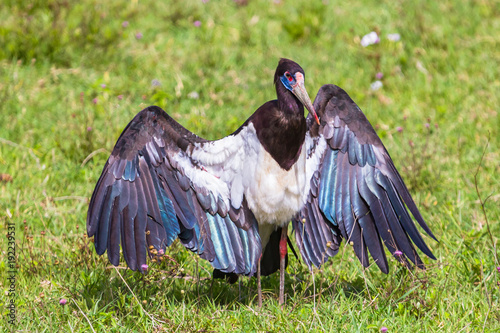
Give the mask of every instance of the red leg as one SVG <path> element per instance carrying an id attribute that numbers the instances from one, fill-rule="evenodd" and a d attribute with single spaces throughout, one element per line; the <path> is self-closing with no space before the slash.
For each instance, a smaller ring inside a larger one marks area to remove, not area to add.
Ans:
<path id="1" fill-rule="evenodd" d="M 262 299 L 261 280 L 261 261 L 262 255 L 261 255 L 258 261 L 257 272 L 257 280 L 258 298 L 258 307 L 261 308 L 262 306 Z"/>
<path id="2" fill-rule="evenodd" d="M 285 269 L 285 259 L 287 252 L 288 248 L 287 247 L 287 233 L 288 225 L 287 225 L 282 228 L 282 231 L 279 245 L 280 257 L 280 277 L 279 300 L 279 304 L 282 305 L 284 304 L 284 291 Z"/>

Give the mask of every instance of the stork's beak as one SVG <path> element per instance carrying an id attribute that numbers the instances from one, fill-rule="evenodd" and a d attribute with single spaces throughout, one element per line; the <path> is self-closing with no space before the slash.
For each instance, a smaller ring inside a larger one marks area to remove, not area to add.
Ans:
<path id="1" fill-rule="evenodd" d="M 304 85 L 304 77 L 302 73 L 298 72 L 295 75 L 296 82 L 292 87 L 292 92 L 299 100 L 304 106 L 314 117 L 318 125 L 320 125 L 320 123 L 318 117 L 309 97 Z"/>

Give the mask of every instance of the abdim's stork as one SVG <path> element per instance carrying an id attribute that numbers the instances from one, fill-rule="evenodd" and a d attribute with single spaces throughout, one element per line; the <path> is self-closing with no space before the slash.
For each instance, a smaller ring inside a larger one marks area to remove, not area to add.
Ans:
<path id="1" fill-rule="evenodd" d="M 361 110 L 342 89 L 334 85 L 321 86 L 313 105 L 304 87 L 304 71 L 296 62 L 281 58 L 274 76 L 277 99 L 264 104 L 233 134 L 216 141 L 202 139 L 181 126 L 159 107 L 151 106 L 138 113 L 121 134 L 105 166 L 93 193 L 87 216 L 87 233 L 94 238 L 96 252 L 100 255 L 107 251 L 110 263 L 119 265 L 121 242 L 124 258 L 130 269 L 142 271 L 148 256 L 163 252 L 177 237 L 184 246 L 210 262 L 215 269 L 214 276 L 237 277 L 240 273 L 251 277 L 257 273 L 260 305 L 260 274 L 268 275 L 280 268 L 280 303 L 283 303 L 284 272 L 287 253 L 287 225 L 292 221 L 297 245 L 308 267 L 319 266 L 337 253 L 342 239 L 350 243 L 363 266 L 369 266 L 368 250 L 382 272 L 388 273 L 388 264 L 382 242 L 397 259 L 410 265 L 409 260 L 418 266 L 424 266 L 410 239 L 423 253 L 435 259 L 419 233 L 408 211 L 431 237 L 435 238 L 423 219 L 383 144 Z M 304 106 L 310 113 L 304 118 Z"/>

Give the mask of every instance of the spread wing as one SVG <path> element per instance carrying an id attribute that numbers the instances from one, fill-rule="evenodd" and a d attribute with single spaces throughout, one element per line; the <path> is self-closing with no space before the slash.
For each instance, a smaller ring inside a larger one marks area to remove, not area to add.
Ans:
<path id="1" fill-rule="evenodd" d="M 245 182 L 243 175 L 255 167 L 252 159 L 257 138 L 245 129 L 218 141 L 207 141 L 191 133 L 166 114 L 162 109 L 152 106 L 141 111 L 127 126 L 120 136 L 104 168 L 93 193 L 87 214 L 87 230 L 89 237 L 93 236 L 97 254 L 102 254 L 107 250 L 108 258 L 113 265 L 119 264 L 121 246 L 126 263 L 133 270 L 143 270 L 147 255 L 152 256 L 162 252 L 177 238 L 187 248 L 210 261 L 213 267 L 223 272 L 252 275 L 256 272 L 257 262 L 261 253 L 261 245 L 257 223 L 253 214 L 248 208 L 243 194 Z"/>
<path id="2" fill-rule="evenodd" d="M 319 126 L 308 116 L 308 133 L 306 139 L 308 176 L 311 180 L 305 206 L 292 222 L 296 233 L 296 239 L 303 258 L 311 269 L 311 263 L 318 267 L 337 252 L 342 238 L 352 245 L 357 257 L 366 268 L 369 264 L 368 251 L 384 274 L 388 272 L 388 265 L 382 242 L 397 259 L 409 264 L 408 259 L 416 265 L 422 267 L 424 266 L 414 247 L 413 243 L 425 254 L 435 259 L 416 227 L 409 213 L 431 237 L 435 238 L 419 212 L 409 192 L 380 139 L 360 109 L 342 89 L 333 85 L 325 85 L 320 89 L 313 105 L 321 119 Z"/>

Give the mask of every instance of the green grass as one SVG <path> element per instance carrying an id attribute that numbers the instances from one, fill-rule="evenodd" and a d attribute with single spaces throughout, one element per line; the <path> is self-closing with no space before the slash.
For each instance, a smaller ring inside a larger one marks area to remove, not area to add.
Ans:
<path id="1" fill-rule="evenodd" d="M 282 331 L 378 331 L 384 325 L 392 332 L 490 332 L 500 330 L 500 275 L 497 271 L 500 203 L 500 7 L 496 1 L 331 1 L 317 2 L 249 0 L 246 6 L 230 1 L 114 1 L 108 5 L 96 0 L 56 1 L 6 1 L 0 8 L 0 171 L 13 179 L 0 181 L 0 232 L 5 236 L 8 222 L 16 224 L 16 288 L 17 324 L 8 324 L 7 238 L 1 236 L 0 293 L 1 320 L 0 331 L 90 331 L 90 325 L 97 331 Z M 346 89 L 376 128 L 439 242 L 426 238 L 438 261 L 426 260 L 426 271 L 408 271 L 391 258 L 391 272 L 384 276 L 375 266 L 364 270 L 348 246 L 312 276 L 303 263 L 291 258 L 286 280 L 287 303 L 283 309 L 277 305 L 278 274 L 263 279 L 264 308 L 256 308 L 256 280 L 243 278 L 241 286 L 210 281 L 210 266 L 176 243 L 166 252 L 173 260 L 152 264 L 148 276 L 122 269 L 111 269 L 106 257 L 98 257 L 85 233 L 86 211 L 89 199 L 107 157 L 123 128 L 138 111 L 149 105 L 157 104 L 190 130 L 212 140 L 231 133 L 265 101 L 275 98 L 272 76 L 280 56 L 298 61 L 306 71 L 306 86 L 312 99 L 321 85 L 332 82 Z M 381 43 L 365 48 L 359 46 L 360 37 L 373 30 L 380 32 Z M 383 88 L 374 92 L 369 89 L 378 71 L 384 73 Z M 385 36 L 394 32 L 401 33 L 401 42 L 389 42 Z M 476 188 L 485 204 L 483 213 Z M 58 305 L 61 298 L 69 299 L 65 306 Z M 199 99 L 189 98 L 191 92 L 198 92 Z"/>

